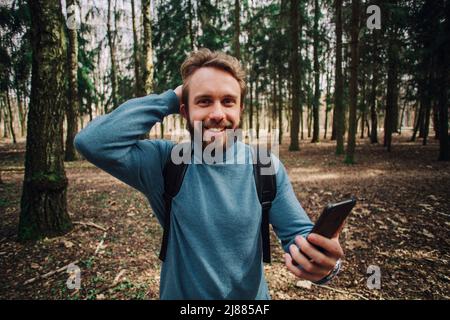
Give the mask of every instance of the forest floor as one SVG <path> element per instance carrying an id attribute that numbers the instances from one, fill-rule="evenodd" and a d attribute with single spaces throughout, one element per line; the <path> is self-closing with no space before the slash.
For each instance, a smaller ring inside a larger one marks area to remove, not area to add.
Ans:
<path id="1" fill-rule="evenodd" d="M 343 164 L 343 156 L 334 156 L 334 142 L 328 140 L 314 145 L 303 139 L 300 152 L 288 152 L 286 141 L 280 149 L 280 156 L 287 169 L 297 197 L 313 222 L 326 204 L 354 195 L 358 201 L 341 235 L 341 242 L 345 252 L 343 268 L 339 276 L 326 286 L 317 286 L 305 281 L 299 281 L 284 266 L 281 247 L 272 232 L 273 263 L 264 267 L 272 299 L 450 299 L 450 163 L 437 162 L 438 142 L 431 138 L 427 146 L 422 146 L 421 141 L 409 142 L 409 135 L 394 136 L 392 152 L 388 153 L 381 145 L 371 145 L 365 140 L 357 140 L 356 165 Z M 24 164 L 24 142 L 13 145 L 4 140 L 0 144 L 0 254 L 0 299 L 158 299 L 160 266 L 158 256 L 162 231 L 144 196 L 85 161 L 66 163 L 66 172 L 69 179 L 68 196 L 68 209 L 73 222 L 77 222 L 71 232 L 64 236 L 23 244 L 16 242 Z M 64 267 L 73 262 L 81 269 L 81 289 L 68 289 L 66 283 L 69 275 Z M 380 288 L 369 288 L 372 267 L 380 269 Z"/>

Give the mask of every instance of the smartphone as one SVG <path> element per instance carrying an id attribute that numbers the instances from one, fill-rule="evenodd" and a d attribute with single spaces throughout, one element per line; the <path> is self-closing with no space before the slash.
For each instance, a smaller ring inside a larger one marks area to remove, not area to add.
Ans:
<path id="1" fill-rule="evenodd" d="M 324 209 L 322 213 L 316 222 L 311 232 L 321 235 L 327 238 L 332 238 L 340 232 L 343 227 L 345 220 L 352 210 L 356 203 L 356 199 L 352 197 L 353 198 L 336 203 L 328 204 Z M 317 249 L 322 252 L 324 252 L 324 249 L 318 247 Z M 296 266 L 299 266 L 293 259 L 292 263 Z M 309 258 L 304 252 L 303 254 L 308 258 Z"/>
<path id="2" fill-rule="evenodd" d="M 341 230 L 344 224 L 345 220 L 350 213 L 356 203 L 356 199 L 352 197 L 351 199 L 345 200 L 337 203 L 329 204 L 325 207 L 322 213 L 315 224 L 311 232 L 321 235 L 327 238 L 332 238 L 338 234 Z"/>

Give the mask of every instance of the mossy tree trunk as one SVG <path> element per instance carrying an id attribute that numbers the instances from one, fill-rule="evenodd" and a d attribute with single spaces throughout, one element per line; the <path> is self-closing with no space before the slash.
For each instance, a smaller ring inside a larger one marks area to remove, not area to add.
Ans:
<path id="1" fill-rule="evenodd" d="M 25 169 L 19 226 L 19 240 L 23 241 L 38 239 L 45 236 L 54 236 L 63 234 L 70 230 L 72 226 L 67 210 L 67 202 L 66 198 L 67 182 L 63 161 L 63 124 L 66 96 L 66 52 L 63 19 L 60 2 L 52 0 L 29 0 L 31 19 L 32 41 L 32 72 L 31 95 L 28 120 L 27 143 L 25 161 Z"/>

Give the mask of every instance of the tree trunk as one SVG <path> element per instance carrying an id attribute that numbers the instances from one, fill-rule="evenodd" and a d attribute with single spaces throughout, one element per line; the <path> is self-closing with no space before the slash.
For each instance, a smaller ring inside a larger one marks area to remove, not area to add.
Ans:
<path id="1" fill-rule="evenodd" d="M 291 107 L 292 111 L 291 130 L 290 134 L 291 140 L 289 148 L 290 151 L 296 151 L 300 150 L 299 145 L 299 130 L 300 118 L 299 113 L 300 105 L 300 101 L 299 97 L 300 93 L 299 64 L 298 62 L 299 58 L 299 54 L 298 50 L 299 44 L 298 38 L 299 38 L 298 32 L 299 32 L 298 10 L 299 6 L 298 0 L 291 0 L 290 21 L 291 45 L 292 46 L 290 54 L 290 63 L 292 87 L 292 105 Z"/>
<path id="2" fill-rule="evenodd" d="M 356 115 L 358 91 L 358 68 L 359 60 L 358 47 L 359 41 L 358 37 L 359 33 L 359 17 L 360 13 L 359 4 L 360 0 L 352 0 L 352 10 L 351 33 L 351 54 L 350 77 L 349 91 L 350 97 L 349 120 L 349 128 L 347 140 L 347 146 L 345 163 L 354 163 L 354 156 L 356 140 Z"/>
<path id="3" fill-rule="evenodd" d="M 8 121 L 7 108 L 5 99 L 2 99 L 0 98 L 0 103 L 2 106 L 1 110 L 3 114 L 3 138 L 8 138 Z M 2 101 L 2 100 L 3 100 L 3 104 Z"/>
<path id="4" fill-rule="evenodd" d="M 241 59 L 240 50 L 240 39 L 239 41 L 240 33 L 240 5 L 239 0 L 235 0 L 234 9 L 234 33 L 233 46 L 234 56 L 239 60 Z"/>
<path id="5" fill-rule="evenodd" d="M 250 78 L 250 90 L 249 113 L 249 129 L 253 129 L 253 108 L 254 104 L 253 97 L 253 82 Z"/>
<path id="6" fill-rule="evenodd" d="M 280 146 L 282 144 L 283 128 L 283 119 L 282 115 L 283 103 L 282 84 L 282 78 L 280 74 L 278 76 L 278 94 L 279 92 L 278 99 L 278 118 L 279 142 Z"/>
<path id="7" fill-rule="evenodd" d="M 153 92 L 153 74 L 154 70 L 153 59 L 152 40 L 151 25 L 151 15 L 150 0 L 143 0 L 142 3 L 143 25 L 144 34 L 143 41 L 143 58 L 144 62 L 143 69 L 143 75 L 144 95 L 147 95 Z"/>
<path id="8" fill-rule="evenodd" d="M 256 116 L 256 138 L 259 139 L 259 134 L 260 124 L 259 120 L 260 116 L 259 110 L 260 111 L 259 93 L 258 82 L 258 75 L 256 75 L 255 84 L 255 98 Z"/>
<path id="9" fill-rule="evenodd" d="M 112 100 L 112 109 L 118 108 L 118 97 L 117 99 L 118 89 L 117 71 L 116 62 L 116 42 L 115 44 L 116 34 L 117 30 L 112 31 L 112 15 L 113 13 L 115 18 L 116 16 L 115 8 L 111 8 L 111 1 L 113 0 L 108 0 L 108 5 L 107 28 L 107 35 L 110 52 L 110 58 L 111 66 L 110 73 L 112 96 L 111 94 Z M 105 109 L 105 114 L 107 111 Z M 110 11 L 113 10 L 113 12 Z"/>
<path id="10" fill-rule="evenodd" d="M 330 80 L 330 71 L 327 67 L 326 72 L 326 99 L 325 116 L 324 135 L 324 139 L 328 138 L 327 137 L 328 127 L 328 115 L 331 110 L 330 101 L 330 85 L 331 87 Z M 327 59 L 328 61 L 330 60 L 328 59 Z"/>
<path id="11" fill-rule="evenodd" d="M 385 126 L 384 146 L 387 147 L 387 151 L 390 152 L 391 148 L 392 134 L 395 129 L 396 131 L 396 125 L 394 122 L 397 120 L 395 115 L 398 103 L 398 79 L 398 53 L 399 49 L 395 39 L 395 32 L 389 40 L 388 49 L 388 73 L 387 86 L 386 103 Z"/>
<path id="12" fill-rule="evenodd" d="M 432 117 L 433 123 L 433 127 L 435 135 L 435 140 L 439 140 L 439 130 L 440 132 L 439 125 L 439 111 L 438 102 L 436 99 L 433 104 L 433 113 Z M 402 114 L 403 116 L 403 113 Z"/>
<path id="13" fill-rule="evenodd" d="M 78 131 L 78 112 L 79 108 L 78 99 L 78 78 L 77 74 L 78 70 L 78 45 L 77 32 L 76 28 L 67 28 L 68 40 L 68 84 L 69 84 L 66 110 L 67 128 L 65 155 L 65 161 L 75 161 L 78 157 L 74 145 L 74 138 Z M 76 0 L 67 0 L 66 3 L 67 8 L 76 5 Z"/>
<path id="14" fill-rule="evenodd" d="M 25 101 L 24 102 L 25 99 L 22 100 L 20 96 L 19 90 L 17 87 L 16 92 L 18 107 L 19 123 L 20 125 L 21 137 L 25 137 L 26 127 L 26 108 L 24 107 Z"/>
<path id="15" fill-rule="evenodd" d="M 363 76 L 363 80 L 361 88 L 362 92 L 361 97 L 361 101 L 362 101 L 360 110 L 361 114 L 361 124 L 360 129 L 361 127 L 360 138 L 363 139 L 364 137 L 364 132 L 366 117 L 366 81 L 364 73 Z"/>
<path id="16" fill-rule="evenodd" d="M 6 103 L 8 114 L 8 120 L 9 130 L 13 141 L 13 145 L 17 143 L 16 136 L 14 128 L 14 117 L 12 112 L 11 101 L 9 93 L 9 89 L 7 89 L 6 92 Z"/>
<path id="17" fill-rule="evenodd" d="M 430 121 L 431 109 L 431 105 L 430 100 L 431 99 L 427 98 L 427 101 L 425 113 L 425 117 L 424 134 L 422 144 L 422 145 L 426 145 L 427 143 L 428 136 L 429 132 Z"/>
<path id="18" fill-rule="evenodd" d="M 314 93 L 313 110 L 313 117 L 314 121 L 312 143 L 319 142 L 319 119 L 320 97 L 320 83 L 319 60 L 319 32 L 319 17 L 320 11 L 319 0 L 314 0 L 314 36 L 313 34 L 314 41 L 314 50 L 313 54 L 314 64 L 315 89 Z"/>
<path id="19" fill-rule="evenodd" d="M 418 107 L 419 109 L 416 113 L 415 122 L 413 130 L 413 133 L 410 141 L 412 142 L 416 140 L 417 132 L 418 132 L 424 117 L 423 114 L 424 114 L 423 101 L 421 97 L 420 102 Z M 419 95 L 421 95 L 420 90 L 419 91 Z"/>
<path id="20" fill-rule="evenodd" d="M 364 139 L 364 135 L 365 123 L 366 115 L 365 111 L 362 111 L 361 114 L 361 123 L 360 130 L 361 128 L 360 137 L 362 139 Z"/>
<path id="21" fill-rule="evenodd" d="M 134 66 L 135 88 L 135 94 L 137 97 L 141 95 L 142 90 L 141 89 L 140 63 L 139 54 L 139 44 L 138 33 L 136 25 L 135 2 L 134 0 L 131 0 L 132 19 L 133 39 L 133 54 Z"/>
<path id="22" fill-rule="evenodd" d="M 448 89 L 450 85 L 449 76 L 450 67 L 450 63 L 448 55 L 448 51 L 450 46 L 448 39 L 447 40 L 447 50 L 441 50 L 437 57 L 439 62 L 438 64 L 440 68 L 438 72 L 438 98 L 439 120 L 439 137 L 440 143 L 439 154 L 438 161 L 450 161 L 450 143 L 448 131 L 449 127 L 448 120 L 449 103 L 448 96 Z M 447 20 L 447 27 L 449 23 Z"/>
<path id="23" fill-rule="evenodd" d="M 3 110 L 3 105 L 1 97 L 0 98 L 0 123 L 1 123 L 4 117 Z M 3 133 L 4 135 L 5 133 L 5 129 Z M 5 123 L 4 120 L 3 122 Z"/>
<path id="24" fill-rule="evenodd" d="M 344 125 L 345 117 L 343 105 L 343 86 L 342 63 L 342 0 L 335 0 L 336 22 L 336 53 L 335 76 L 335 109 L 333 117 L 336 118 L 335 126 L 336 134 L 336 154 L 344 154 Z"/>
<path id="25" fill-rule="evenodd" d="M 272 101 L 271 111 L 270 122 L 269 131 L 270 131 L 272 135 L 275 129 L 276 129 L 277 123 L 277 95 L 278 97 L 277 87 L 276 74 L 275 69 L 273 69 L 272 84 L 272 94 L 273 92 Z"/>
<path id="26" fill-rule="evenodd" d="M 188 13 L 189 17 L 188 22 L 190 45 L 191 51 L 193 51 L 195 47 L 194 41 L 195 42 L 194 38 L 192 22 L 193 22 L 193 10 L 191 0 L 188 0 Z"/>
<path id="27" fill-rule="evenodd" d="M 374 66 L 373 71 L 372 85 L 371 98 L 371 121 L 370 142 L 373 143 L 378 143 L 378 134 L 377 130 L 378 122 L 378 117 L 376 108 L 377 106 L 377 92 L 376 94 L 377 86 L 377 73 Z"/>
<path id="28" fill-rule="evenodd" d="M 63 159 L 63 124 L 66 98 L 65 94 L 66 90 L 65 79 L 67 58 L 64 37 L 64 25 L 60 1 L 29 0 L 31 20 L 32 44 L 32 73 L 31 98 L 29 110 L 27 139 L 25 161 L 25 169 L 19 226 L 19 240 L 24 241 L 49 236 L 61 235 L 70 230 L 72 226 L 67 210 L 66 188 L 68 182 L 65 173 Z"/>
<path id="29" fill-rule="evenodd" d="M 332 120 L 332 129 L 331 138 L 329 139 L 333 140 L 331 141 L 336 140 L 336 133 L 337 123 L 336 106 L 334 105 L 333 115 Z"/>
<path id="30" fill-rule="evenodd" d="M 312 106 L 310 105 L 310 101 L 308 101 L 307 112 L 307 135 L 309 139 L 311 136 L 311 132 L 313 113 Z"/>
<path id="31" fill-rule="evenodd" d="M 401 131 L 403 126 L 404 114 L 407 106 L 407 102 L 405 98 L 403 105 L 403 108 L 401 110 L 400 119 L 398 128 L 398 132 L 401 136 Z"/>

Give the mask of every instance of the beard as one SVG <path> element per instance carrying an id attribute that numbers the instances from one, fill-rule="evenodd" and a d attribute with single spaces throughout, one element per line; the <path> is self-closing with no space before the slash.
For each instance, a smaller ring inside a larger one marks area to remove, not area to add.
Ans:
<path id="1" fill-rule="evenodd" d="M 212 136 L 211 139 L 205 139 L 204 134 L 205 136 L 205 128 L 223 128 L 222 134 L 221 134 L 220 138 L 222 141 L 222 145 L 224 150 L 226 149 L 227 135 L 227 131 L 231 130 L 235 130 L 233 122 L 224 119 L 219 122 L 213 120 L 199 121 L 200 125 L 198 123 L 196 128 L 189 118 L 189 113 L 188 115 L 187 128 L 191 136 L 191 140 L 195 142 L 196 130 L 197 132 L 197 136 L 201 137 L 202 150 L 207 146 L 212 143 L 217 143 L 215 136 Z"/>

